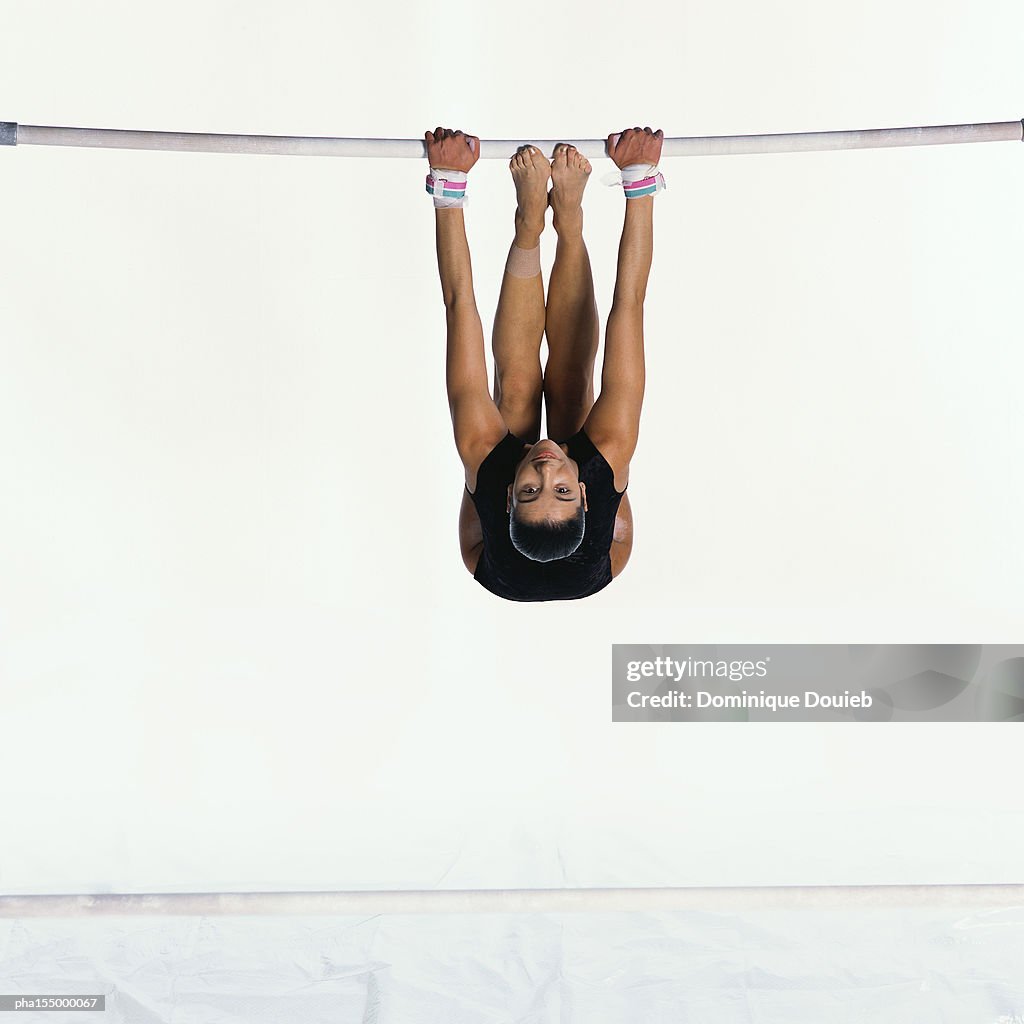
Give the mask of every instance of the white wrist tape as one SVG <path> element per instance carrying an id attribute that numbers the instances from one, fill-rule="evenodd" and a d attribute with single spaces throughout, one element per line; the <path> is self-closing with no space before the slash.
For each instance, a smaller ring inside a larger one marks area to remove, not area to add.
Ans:
<path id="1" fill-rule="evenodd" d="M 602 182 L 610 187 L 621 185 L 623 189 L 627 199 L 636 198 L 647 195 L 653 195 L 667 188 L 663 175 L 656 165 L 644 164 L 628 165 L 620 170 L 610 172 L 601 178 Z"/>
<path id="2" fill-rule="evenodd" d="M 466 191 L 468 172 L 449 169 L 436 169 L 431 167 L 426 178 L 426 190 L 433 198 L 435 208 L 463 207 L 467 204 Z"/>

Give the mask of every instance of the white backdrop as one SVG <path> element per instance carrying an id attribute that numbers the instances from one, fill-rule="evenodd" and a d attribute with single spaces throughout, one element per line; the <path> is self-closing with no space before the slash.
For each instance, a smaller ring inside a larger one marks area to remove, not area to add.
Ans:
<path id="1" fill-rule="evenodd" d="M 1024 824 L 1013 730 L 998 726 L 610 725 L 611 642 L 1019 642 L 1021 614 L 1021 305 L 1024 147 L 1004 145 L 665 161 L 646 318 L 649 387 L 630 487 L 637 535 L 631 565 L 613 585 L 588 602 L 520 606 L 492 598 L 461 567 L 455 531 L 461 481 L 443 390 L 444 327 L 422 163 L 17 148 L 0 151 L 5 236 L 0 249 L 0 799 L 0 889 L 8 892 L 149 889 L 1019 881 Z M 1010 120 L 1024 113 L 1023 8 L 1012 2 L 669 4 L 624 21 L 622 9 L 574 3 L 538 10 L 418 5 L 218 3 L 6 3 L 0 117 L 26 124 L 415 138 L 439 122 L 492 138 L 600 137 L 640 121 L 680 136 Z M 490 160 L 473 170 L 467 219 L 481 311 L 488 331 L 511 233 L 514 192 L 504 164 Z M 598 160 L 584 208 L 601 314 L 607 316 L 623 198 L 597 181 L 611 163 Z"/>

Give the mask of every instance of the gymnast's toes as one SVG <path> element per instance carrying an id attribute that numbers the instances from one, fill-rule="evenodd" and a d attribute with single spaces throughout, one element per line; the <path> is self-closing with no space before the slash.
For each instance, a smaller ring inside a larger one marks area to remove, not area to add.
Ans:
<path id="1" fill-rule="evenodd" d="M 549 200 L 555 215 L 555 223 L 556 231 L 562 224 L 578 226 L 578 212 L 581 208 L 583 194 L 592 168 L 589 160 L 570 144 L 559 143 L 553 152 L 552 177 L 552 185 Z"/>
<path id="2" fill-rule="evenodd" d="M 543 229 L 547 198 L 547 190 L 550 173 L 550 165 L 538 149 L 531 146 L 522 146 L 512 158 L 509 165 L 515 184 L 518 204 L 517 219 L 530 228 L 538 231 Z"/>

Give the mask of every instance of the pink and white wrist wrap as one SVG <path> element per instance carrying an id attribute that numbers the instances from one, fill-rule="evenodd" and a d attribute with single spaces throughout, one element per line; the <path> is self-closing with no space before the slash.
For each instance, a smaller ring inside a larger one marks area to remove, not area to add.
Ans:
<path id="1" fill-rule="evenodd" d="M 431 167 L 426 177 L 426 190 L 433 198 L 435 208 L 441 208 L 464 207 L 467 202 L 466 194 L 467 172 L 450 169 L 436 169 Z"/>
<path id="2" fill-rule="evenodd" d="M 628 165 L 619 171 L 612 172 L 601 180 L 610 186 L 622 185 L 626 199 L 637 198 L 648 195 L 654 195 L 667 188 L 663 175 L 658 169 L 656 165 L 646 164 L 642 165 Z"/>

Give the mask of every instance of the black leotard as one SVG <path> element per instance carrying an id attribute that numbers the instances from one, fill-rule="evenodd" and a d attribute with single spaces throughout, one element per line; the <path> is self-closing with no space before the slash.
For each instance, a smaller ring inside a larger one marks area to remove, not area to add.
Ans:
<path id="1" fill-rule="evenodd" d="M 475 492 L 471 494 L 482 527 L 483 546 L 473 578 L 498 597 L 519 601 L 573 600 L 589 596 L 604 588 L 612 579 L 610 552 L 618 506 L 624 493 L 615 490 L 613 469 L 582 429 L 565 441 L 569 457 L 578 464 L 580 480 L 585 484 L 588 509 L 585 518 L 585 534 L 580 547 L 570 556 L 550 562 L 537 562 L 526 557 L 513 546 L 509 533 L 509 518 L 506 508 L 508 487 L 513 481 L 528 444 L 510 432 L 492 449 L 479 468 Z"/>

